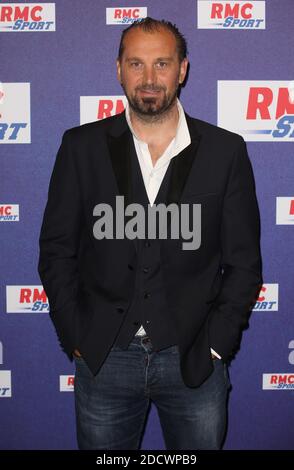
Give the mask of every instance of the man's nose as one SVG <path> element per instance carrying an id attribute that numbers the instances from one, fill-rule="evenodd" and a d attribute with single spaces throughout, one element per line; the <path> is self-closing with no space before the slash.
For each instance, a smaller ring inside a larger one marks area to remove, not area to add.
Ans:
<path id="1" fill-rule="evenodd" d="M 155 82 L 156 76 L 156 72 L 153 66 L 146 66 L 144 69 L 144 82 L 149 84 L 153 84 Z"/>

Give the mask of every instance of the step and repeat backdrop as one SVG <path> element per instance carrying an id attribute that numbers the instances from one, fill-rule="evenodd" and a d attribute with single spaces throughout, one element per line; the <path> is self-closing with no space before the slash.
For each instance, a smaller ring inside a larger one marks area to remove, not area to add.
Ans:
<path id="1" fill-rule="evenodd" d="M 0 399 L 1 449 L 76 449 L 73 389 L 74 383 L 74 367 L 61 350 L 48 314 L 49 304 L 37 272 L 39 250 L 38 241 L 50 176 L 62 135 L 65 129 L 120 113 L 124 109 L 125 99 L 116 77 L 116 60 L 121 31 L 134 20 L 148 16 L 168 20 L 176 24 L 188 41 L 190 66 L 188 82 L 180 95 L 186 113 L 242 135 L 245 139 L 254 171 L 262 224 L 263 286 L 251 316 L 250 327 L 244 332 L 241 349 L 229 368 L 232 385 L 229 403 L 229 423 L 225 449 L 294 449 L 294 290 L 293 286 L 294 220 L 294 0 L 241 1 L 151 0 L 146 1 L 60 0 L 55 2 L 0 2 L 0 160 L 1 164 L 0 215 L 1 250 L 0 278 Z M 141 449 L 165 449 L 164 442 L 156 409 L 152 404 Z"/>

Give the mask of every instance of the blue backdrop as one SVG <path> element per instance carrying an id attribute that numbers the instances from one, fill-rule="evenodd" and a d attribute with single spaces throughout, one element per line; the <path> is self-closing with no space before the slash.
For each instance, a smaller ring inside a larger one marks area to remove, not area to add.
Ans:
<path id="1" fill-rule="evenodd" d="M 60 376 L 74 374 L 74 367 L 61 351 L 46 309 L 46 299 L 31 297 L 30 286 L 41 286 L 37 270 L 39 233 L 47 195 L 48 185 L 55 158 L 64 130 L 80 124 L 80 97 L 92 97 L 92 103 L 100 97 L 121 95 L 122 91 L 116 79 L 115 60 L 123 24 L 106 24 L 106 8 L 123 7 L 147 7 L 148 15 L 176 23 L 188 41 L 190 66 L 189 79 L 181 94 L 181 100 L 186 111 L 192 116 L 217 124 L 219 115 L 236 111 L 236 100 L 226 95 L 225 106 L 218 110 L 218 81 L 240 81 L 240 87 L 250 81 L 277 82 L 277 88 L 294 79 L 293 0 L 266 0 L 266 28 L 197 28 L 197 4 L 195 0 L 149 1 L 57 0 L 55 4 L 55 32 L 49 25 L 36 29 L 41 20 L 30 17 L 28 24 L 16 23 L 17 30 L 9 28 L 14 20 L 10 10 L 2 10 L 0 38 L 0 100 L 0 157 L 1 165 L 0 212 L 1 254 L 0 277 L 0 397 L 1 449 L 76 449 L 73 394 L 70 390 L 70 380 L 64 379 L 70 393 L 60 391 Z M 261 215 L 264 291 L 251 317 L 250 328 L 244 332 L 241 349 L 230 368 L 232 387 L 229 404 L 229 424 L 225 449 L 294 449 L 294 384 L 293 257 L 294 248 L 293 231 L 294 168 L 293 139 L 290 132 L 285 142 L 269 137 L 269 141 L 245 139 L 254 171 Z M 156 409 L 152 407 L 143 441 L 143 449 L 165 449 Z M 290 206 L 288 217 L 279 214 L 287 222 L 276 224 L 277 197 Z M 19 205 L 19 220 L 11 221 L 11 210 L 10 205 Z M 290 125 L 293 130 L 294 110 L 289 104 Z M 16 133 L 15 122 L 27 124 Z M 30 129 L 31 138 L 25 136 L 24 129 Z M 19 89 L 17 83 L 30 83 Z M 89 115 L 89 120 L 95 120 L 95 115 Z M 22 138 L 31 140 L 23 144 Z"/>

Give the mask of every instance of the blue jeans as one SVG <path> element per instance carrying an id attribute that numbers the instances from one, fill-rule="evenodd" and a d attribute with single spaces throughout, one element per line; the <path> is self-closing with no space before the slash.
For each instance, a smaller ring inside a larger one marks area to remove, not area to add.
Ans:
<path id="1" fill-rule="evenodd" d="M 93 376 L 83 358 L 75 358 L 76 367 L 75 384 L 75 399 L 78 443 L 79 449 L 112 450 L 135 450 L 139 447 L 151 399 L 157 409 L 167 450 L 197 450 L 220 449 L 226 431 L 227 403 L 228 390 L 230 386 L 227 367 L 220 359 L 213 360 L 214 371 L 204 383 L 198 388 L 187 387 L 184 383 L 180 371 L 180 367 L 178 346 L 174 346 L 155 352 L 148 336 L 134 337 L 126 351 L 116 346 L 112 348 L 97 375 Z"/>

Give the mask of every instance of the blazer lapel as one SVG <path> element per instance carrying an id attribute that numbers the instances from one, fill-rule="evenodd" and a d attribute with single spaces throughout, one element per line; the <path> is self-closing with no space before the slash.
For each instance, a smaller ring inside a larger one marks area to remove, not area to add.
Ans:
<path id="1" fill-rule="evenodd" d="M 197 130 L 193 120 L 185 113 L 186 119 L 190 134 L 191 142 L 189 146 L 187 147 L 175 157 L 171 160 L 170 164 L 172 165 L 171 172 L 166 200 L 166 204 L 168 205 L 172 203 L 179 204 L 188 180 L 189 175 L 190 175 L 193 163 L 196 157 L 198 148 L 200 143 L 201 137 Z M 171 217 L 167 217 L 167 233 L 169 233 L 170 223 L 171 225 Z"/>
<path id="2" fill-rule="evenodd" d="M 113 169 L 116 179 L 119 194 L 124 196 L 125 206 L 133 201 L 133 195 L 131 177 L 131 147 L 133 143 L 132 135 L 125 118 L 125 112 L 123 112 L 114 123 L 112 128 L 108 135 L 108 145 Z M 182 195 L 192 166 L 195 159 L 201 138 L 201 136 L 198 132 L 194 121 L 190 116 L 185 113 L 187 123 L 190 133 L 191 141 L 190 145 L 173 158 L 170 164 L 172 165 L 169 184 L 165 201 L 159 201 L 167 204 L 174 203 L 179 204 Z M 170 216 L 168 219 L 168 226 L 170 223 Z"/>
<path id="3" fill-rule="evenodd" d="M 125 120 L 125 126 L 122 118 L 116 122 L 116 129 L 119 133 L 108 134 L 108 146 L 113 169 L 117 184 L 119 195 L 125 196 L 125 205 L 129 204 L 132 200 L 131 168 L 131 162 L 130 145 L 132 144 L 131 139 L 131 133 Z"/>
<path id="4" fill-rule="evenodd" d="M 108 146 L 111 162 L 117 185 L 119 195 L 124 197 L 124 207 L 133 202 L 132 174 L 131 163 L 131 146 L 134 145 L 132 135 L 125 118 L 125 112 L 123 112 L 117 119 L 107 136 Z M 135 252 L 138 250 L 136 240 L 130 240 Z M 124 218 L 126 222 L 132 217 L 130 216 L 125 216 Z"/>

